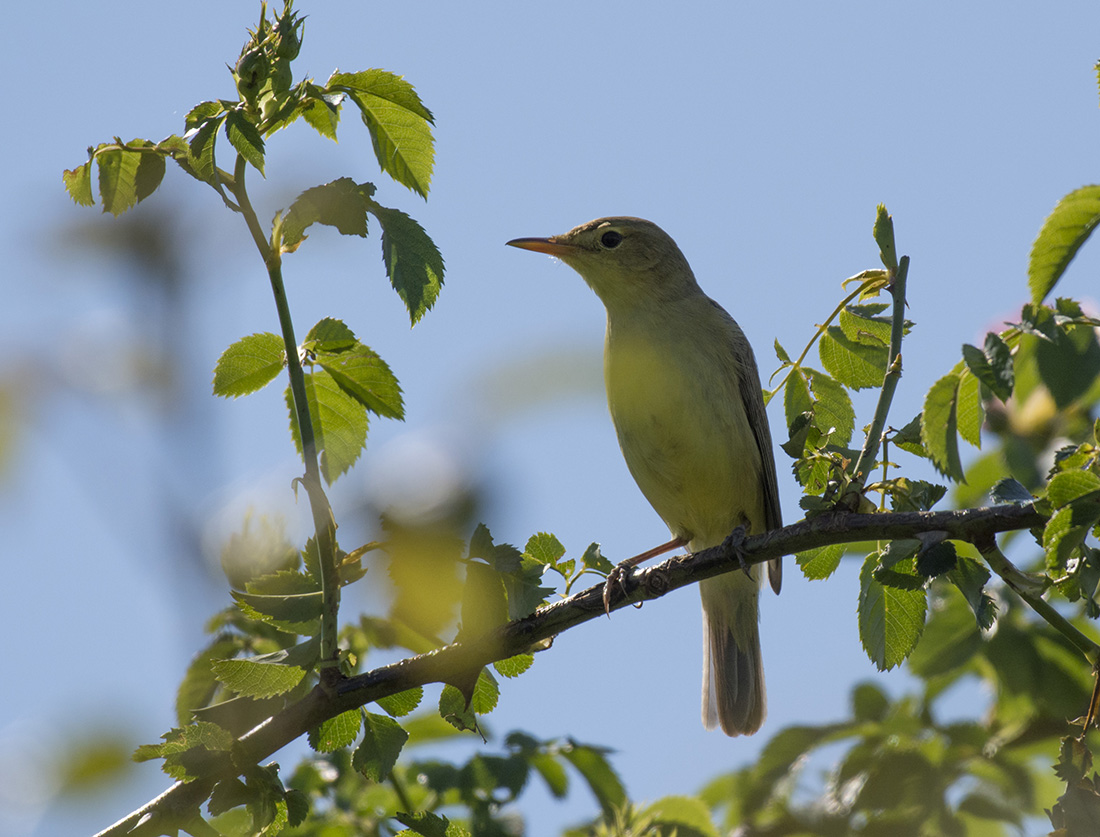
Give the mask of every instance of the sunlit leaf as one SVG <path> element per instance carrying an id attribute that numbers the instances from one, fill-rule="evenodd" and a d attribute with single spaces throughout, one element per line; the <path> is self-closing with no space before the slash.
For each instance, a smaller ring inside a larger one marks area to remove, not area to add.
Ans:
<path id="1" fill-rule="evenodd" d="M 285 351 L 283 339 L 274 333 L 266 332 L 250 335 L 237 341 L 224 351 L 218 361 L 214 371 L 213 391 L 215 395 L 226 397 L 237 397 L 257 391 L 275 379 L 285 365 Z"/>

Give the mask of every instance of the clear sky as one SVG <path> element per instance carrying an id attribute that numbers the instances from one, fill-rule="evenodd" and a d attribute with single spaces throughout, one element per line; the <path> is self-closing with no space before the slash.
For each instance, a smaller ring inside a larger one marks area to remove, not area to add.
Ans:
<path id="1" fill-rule="evenodd" d="M 911 419 L 930 384 L 959 359 L 959 347 L 1016 316 L 1026 294 L 1026 254 L 1042 220 L 1062 194 L 1098 179 L 1098 95 L 1092 65 L 1100 53 L 1100 6 L 1090 0 L 1058 3 L 373 3 L 302 1 L 298 9 L 309 16 L 297 71 L 324 81 L 332 71 L 382 67 L 409 79 L 436 116 L 437 164 L 428 203 L 381 177 L 356 114 L 346 110 L 337 146 L 300 124 L 269 141 L 268 182 L 252 179 L 260 214 L 268 217 L 301 189 L 345 175 L 379 183 L 379 202 L 409 211 L 433 235 L 447 262 L 446 286 L 435 309 L 412 331 L 382 272 L 377 238 L 363 242 L 320 230 L 284 266 L 299 332 L 324 315 L 340 316 L 392 365 L 405 390 L 407 422 L 375 421 L 365 458 L 332 492 L 351 544 L 363 489 L 385 493 L 395 473 L 412 495 L 440 479 L 440 456 L 486 489 L 480 516 L 498 539 L 521 544 L 535 531 L 553 531 L 576 556 L 593 540 L 619 560 L 668 537 L 621 463 L 599 381 L 603 308 L 575 273 L 557 262 L 502 246 L 511 237 L 553 234 L 604 214 L 650 217 L 677 239 L 705 290 L 732 312 L 752 341 L 765 377 L 775 366 L 773 339 L 797 353 L 840 296 L 840 280 L 878 263 L 870 229 L 879 201 L 893 213 L 900 252 L 911 255 L 909 315 L 918 325 L 906 344 L 894 424 Z M 243 226 L 208 190 L 171 168 L 162 191 L 131 215 L 178 230 L 182 284 L 164 296 L 86 241 L 119 223 L 70 203 L 59 173 L 82 162 L 89 143 L 181 133 L 184 114 L 202 99 L 235 96 L 228 70 L 259 10 L 244 0 L 177 7 L 121 0 L 86 2 L 9 3 L 0 62 L 8 90 L 1 173 L 4 302 L 0 307 L 0 387 L 14 394 L 21 424 L 0 485 L 0 525 L 7 551 L 0 597 L 5 685 L 0 691 L 0 832 L 17 836 L 95 832 L 166 786 L 156 765 L 142 765 L 122 792 L 65 809 L 50 807 L 45 753 L 60 740 L 123 728 L 149 743 L 173 725 L 174 686 L 202 641 L 201 622 L 229 601 L 224 586 L 186 557 L 219 537 L 244 509 L 286 514 L 293 534 L 304 522 L 289 493 L 296 466 L 278 390 L 230 403 L 209 396 L 210 372 L 221 350 L 240 335 L 278 329 L 264 274 Z M 519 681 L 507 681 L 489 728 L 604 744 L 635 800 L 696 791 L 709 776 L 747 763 L 779 728 L 843 716 L 851 683 L 868 678 L 900 692 L 905 674 L 879 675 L 858 647 L 856 561 L 827 583 L 808 584 L 789 562 L 782 597 L 763 596 L 761 628 L 770 699 L 769 720 L 756 738 L 730 740 L 698 723 L 700 644 L 697 594 L 691 589 L 567 633 Z M 536 791 L 522 805 L 532 835 L 551 834 L 596 812 L 580 785 L 563 805 Z M 1095 300 L 1097 259 L 1087 250 L 1065 279 L 1066 293 Z M 798 519 L 797 490 L 778 452 L 785 519 Z M 163 351 L 176 369 L 171 388 L 151 391 L 149 376 Z M 349 595 L 347 614 L 367 603 Z"/>

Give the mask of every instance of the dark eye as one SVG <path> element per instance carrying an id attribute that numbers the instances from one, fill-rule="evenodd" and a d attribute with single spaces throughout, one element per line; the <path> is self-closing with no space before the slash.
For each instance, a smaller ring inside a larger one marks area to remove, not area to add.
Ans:
<path id="1" fill-rule="evenodd" d="M 607 231 L 600 237 L 600 241 L 603 246 L 608 249 L 612 249 L 618 246 L 623 239 L 623 235 L 616 231 Z"/>

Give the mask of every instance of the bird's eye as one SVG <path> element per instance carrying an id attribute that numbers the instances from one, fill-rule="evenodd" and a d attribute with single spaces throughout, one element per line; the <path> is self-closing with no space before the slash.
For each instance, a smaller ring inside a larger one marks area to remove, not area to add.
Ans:
<path id="1" fill-rule="evenodd" d="M 612 249 L 618 246 L 623 239 L 622 234 L 616 231 L 607 231 L 600 238 L 600 242 L 605 248 Z"/>

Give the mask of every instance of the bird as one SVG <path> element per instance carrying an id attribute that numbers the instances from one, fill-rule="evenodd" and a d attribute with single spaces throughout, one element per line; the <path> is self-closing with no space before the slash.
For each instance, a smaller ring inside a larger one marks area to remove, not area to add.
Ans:
<path id="1" fill-rule="evenodd" d="M 672 238 L 652 221 L 627 216 L 599 218 L 556 236 L 516 238 L 507 245 L 553 256 L 575 270 L 603 302 L 607 316 L 604 355 L 604 374 L 609 410 L 625 462 L 638 487 L 672 534 L 672 540 L 619 565 L 623 566 L 685 544 L 693 553 L 720 544 L 737 531 L 756 534 L 782 527 L 774 455 L 759 375 L 751 346 L 738 323 L 700 288 L 685 256 Z M 702 722 L 708 730 L 719 726 L 729 736 L 750 735 L 760 730 L 766 715 L 766 692 L 758 625 L 762 567 L 758 564 L 699 582 L 703 616 Z M 781 558 L 769 561 L 768 580 L 777 595 L 781 587 Z"/>

